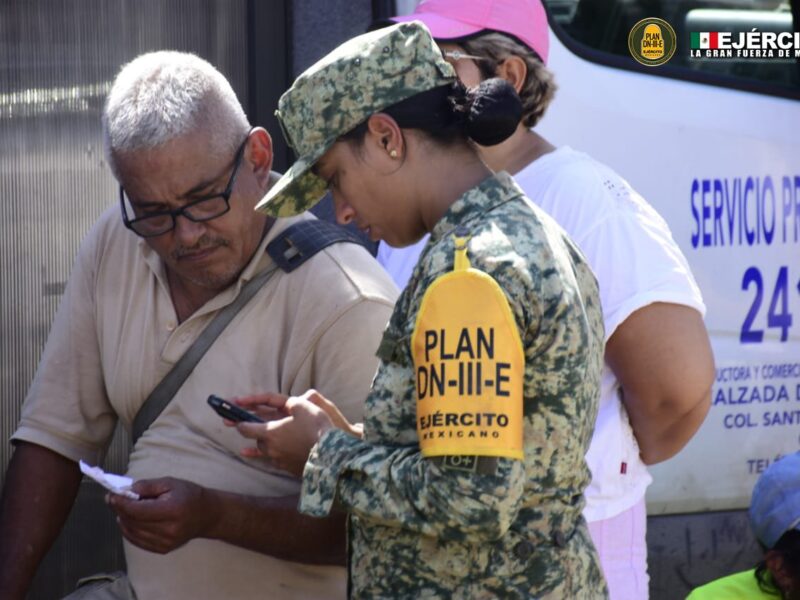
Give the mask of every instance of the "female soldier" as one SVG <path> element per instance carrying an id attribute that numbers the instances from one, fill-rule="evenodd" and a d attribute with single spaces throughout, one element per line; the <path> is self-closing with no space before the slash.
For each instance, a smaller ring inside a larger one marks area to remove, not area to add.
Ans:
<path id="1" fill-rule="evenodd" d="M 401 247 L 431 234 L 410 283 L 398 302 L 377 353 L 382 360 L 366 404 L 363 432 L 319 408 L 326 403 L 313 391 L 298 399 L 264 395 L 239 402 L 250 408 L 266 403 L 281 409 L 285 417 L 266 425 L 238 425 L 243 435 L 257 439 L 260 451 L 276 465 L 304 476 L 300 511 L 321 517 L 336 507 L 350 512 L 350 576 L 353 597 L 605 598 L 606 589 L 581 511 L 589 475 L 584 458 L 597 410 L 603 334 L 596 282 L 580 253 L 555 223 L 529 202 L 507 174 L 494 175 L 480 160 L 470 139 L 485 146 L 500 141 L 513 132 L 521 114 L 518 96 L 504 80 L 490 80 L 468 94 L 422 24 L 409 22 L 348 41 L 302 74 L 280 100 L 278 113 L 286 137 L 300 158 L 259 204 L 259 209 L 283 217 L 310 208 L 330 187 L 340 222 L 354 222 L 372 237 Z"/>
<path id="2" fill-rule="evenodd" d="M 612 600 L 640 600 L 648 598 L 645 492 L 652 479 L 646 466 L 663 461 L 678 453 L 700 427 L 710 407 L 710 392 L 714 377 L 714 361 L 703 319 L 705 306 L 686 260 L 661 216 L 613 170 L 583 153 L 564 146 L 556 148 L 534 130 L 555 95 L 554 75 L 547 67 L 549 44 L 547 16 L 540 0 L 428 0 L 419 4 L 414 14 L 393 19 L 424 21 L 466 86 L 475 86 L 487 78 L 503 77 L 519 92 L 524 109 L 516 131 L 500 144 L 479 148 L 481 156 L 494 171 L 509 171 L 528 197 L 561 225 L 582 250 L 599 283 L 607 343 L 597 424 L 586 459 L 593 477 L 586 491 L 585 517 L 599 555 Z M 415 263 L 414 247 L 394 250 L 381 243 L 377 256 L 402 289 L 405 265 Z"/>

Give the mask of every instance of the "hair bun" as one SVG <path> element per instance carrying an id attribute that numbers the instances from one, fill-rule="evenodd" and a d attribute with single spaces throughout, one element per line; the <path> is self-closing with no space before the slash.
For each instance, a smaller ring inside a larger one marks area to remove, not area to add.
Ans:
<path id="1" fill-rule="evenodd" d="M 471 104 L 466 121 L 466 133 L 475 142 L 483 146 L 491 146 L 501 143 L 513 134 L 522 119 L 522 103 L 515 89 L 509 82 L 502 78 L 491 78 L 481 82 L 477 88 L 470 90 Z"/>

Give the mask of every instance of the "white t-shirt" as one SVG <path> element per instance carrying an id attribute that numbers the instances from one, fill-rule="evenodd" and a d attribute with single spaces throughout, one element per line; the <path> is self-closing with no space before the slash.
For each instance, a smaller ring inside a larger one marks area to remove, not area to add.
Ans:
<path id="1" fill-rule="evenodd" d="M 581 248 L 598 279 L 607 340 L 621 323 L 637 310 L 653 302 L 665 302 L 689 306 L 705 314 L 702 297 L 685 258 L 674 241 L 667 225 L 660 215 L 615 172 L 585 154 L 564 146 L 537 159 L 514 177 L 530 199 L 553 217 Z M 584 514 L 589 522 L 610 518 L 630 508 L 642 498 L 652 479 L 639 455 L 639 449 L 619 394 L 619 382 L 606 363 L 602 376 L 600 406 L 594 435 L 586 458 L 593 477 L 585 493 L 587 502 Z M 382 244 L 377 257 L 401 288 L 405 286 L 410 272 L 405 265 L 415 261 L 425 241 L 398 251 Z"/>

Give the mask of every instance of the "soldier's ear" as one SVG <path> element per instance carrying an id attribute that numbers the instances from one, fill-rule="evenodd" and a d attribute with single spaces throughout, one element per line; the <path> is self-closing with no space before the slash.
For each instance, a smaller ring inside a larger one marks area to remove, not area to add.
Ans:
<path id="1" fill-rule="evenodd" d="M 389 158 L 393 160 L 402 158 L 405 152 L 404 141 L 402 130 L 394 119 L 386 113 L 378 113 L 371 116 L 367 122 L 369 138 L 378 146 L 378 150 L 385 154 Z"/>

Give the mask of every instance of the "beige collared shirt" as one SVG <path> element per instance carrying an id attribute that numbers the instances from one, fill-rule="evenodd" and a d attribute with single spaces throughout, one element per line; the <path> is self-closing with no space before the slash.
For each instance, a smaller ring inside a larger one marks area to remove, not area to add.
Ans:
<path id="1" fill-rule="evenodd" d="M 349 419 L 357 422 L 377 364 L 374 354 L 397 294 L 393 283 L 369 254 L 354 243 L 329 246 L 291 274 L 277 271 L 220 335 L 159 418 L 141 438 L 130 458 L 128 475 L 136 479 L 172 476 L 210 487 L 248 495 L 281 496 L 299 492 L 300 481 L 269 469 L 261 461 L 240 458 L 240 449 L 250 444 L 224 423 L 205 403 L 210 392 L 225 398 L 270 390 L 295 395 L 314 387 L 336 402 Z M 74 460 L 100 464 L 118 417 L 128 429 L 143 401 L 218 311 L 236 297 L 243 282 L 274 263 L 263 249 L 283 228 L 310 215 L 277 220 L 235 285 L 219 294 L 184 322 L 178 323 L 161 260 L 145 243 L 123 227 L 117 209 L 110 209 L 101 217 L 83 243 L 55 319 L 38 370 L 24 404 L 20 424 L 12 439 L 40 444 Z M 162 557 L 125 544 L 129 575 L 140 600 L 155 598 L 322 598 L 345 597 L 345 569 L 290 563 L 217 541 L 197 539 Z"/>

